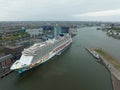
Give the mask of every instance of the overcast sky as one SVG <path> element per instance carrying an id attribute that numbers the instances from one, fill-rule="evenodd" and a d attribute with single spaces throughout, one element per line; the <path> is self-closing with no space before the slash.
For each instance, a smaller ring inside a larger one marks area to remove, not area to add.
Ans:
<path id="1" fill-rule="evenodd" d="M 120 21 L 120 0 L 0 0 L 0 21 L 33 21 L 31 20 L 38 21 Z"/>

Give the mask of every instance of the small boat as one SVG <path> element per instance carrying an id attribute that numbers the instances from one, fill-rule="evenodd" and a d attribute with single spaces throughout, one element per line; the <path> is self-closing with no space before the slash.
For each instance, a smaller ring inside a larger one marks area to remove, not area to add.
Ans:
<path id="1" fill-rule="evenodd" d="M 93 50 L 92 49 L 91 53 L 95 58 L 99 59 L 100 58 L 98 53 Z"/>
<path id="2" fill-rule="evenodd" d="M 100 58 L 99 54 L 92 49 L 86 48 L 89 52 L 90 53 L 94 56 L 92 57 L 96 57 L 94 58 L 98 59 Z"/>

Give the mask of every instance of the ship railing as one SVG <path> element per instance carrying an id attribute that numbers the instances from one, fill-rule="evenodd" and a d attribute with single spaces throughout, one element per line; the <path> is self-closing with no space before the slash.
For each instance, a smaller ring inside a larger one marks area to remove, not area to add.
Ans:
<path id="1" fill-rule="evenodd" d="M 34 52 L 42 47 L 31 47 L 33 48 L 24 49 L 24 52 Z"/>
<path id="2" fill-rule="evenodd" d="M 22 54 L 29 55 L 34 55 L 36 53 L 33 51 L 23 51 Z"/>
<path id="3" fill-rule="evenodd" d="M 35 56 L 37 54 L 29 53 L 22 53 L 26 56 Z"/>

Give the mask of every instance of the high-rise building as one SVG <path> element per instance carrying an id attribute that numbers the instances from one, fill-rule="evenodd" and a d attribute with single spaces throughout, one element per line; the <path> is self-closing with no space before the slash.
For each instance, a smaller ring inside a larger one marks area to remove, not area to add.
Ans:
<path id="1" fill-rule="evenodd" d="M 66 26 L 60 28 L 62 28 L 62 33 L 69 33 L 69 30 L 70 28 Z"/>
<path id="2" fill-rule="evenodd" d="M 54 28 L 54 35 L 55 39 L 60 33 L 61 35 L 62 31 L 61 26 L 60 28 L 57 24 Z"/>

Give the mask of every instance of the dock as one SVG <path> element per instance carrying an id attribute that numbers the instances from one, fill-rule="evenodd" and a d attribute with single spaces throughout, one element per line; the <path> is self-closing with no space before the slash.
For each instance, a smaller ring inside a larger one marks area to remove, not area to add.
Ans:
<path id="1" fill-rule="evenodd" d="M 119 60 L 118 60 L 111 55 L 104 51 L 105 50 L 99 49 L 94 49 L 94 51 L 95 51 L 99 54 L 100 58 L 100 60 L 104 63 L 105 67 L 108 67 L 106 68 L 110 71 L 111 77 L 113 88 L 115 90 L 120 90 L 120 64 Z"/>
<path id="2" fill-rule="evenodd" d="M 15 58 L 14 60 L 13 55 L 9 54 L 8 55 L 0 57 L 0 78 L 2 78 L 6 76 L 12 72 L 10 69 L 11 65 L 15 62 Z"/>
<path id="3" fill-rule="evenodd" d="M 8 71 L 0 75 L 0 77 L 1 79 L 13 72 L 14 71 Z"/>

